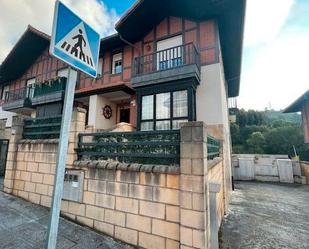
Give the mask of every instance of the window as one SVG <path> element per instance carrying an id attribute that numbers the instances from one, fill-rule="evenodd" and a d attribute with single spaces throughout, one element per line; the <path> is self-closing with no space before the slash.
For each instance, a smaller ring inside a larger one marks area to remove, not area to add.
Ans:
<path id="1" fill-rule="evenodd" d="M 34 91 L 36 79 L 34 78 L 30 78 L 32 79 L 28 79 L 26 83 L 27 89 L 27 97 L 28 97 L 32 98 L 34 95 Z"/>
<path id="2" fill-rule="evenodd" d="M 118 54 L 114 54 L 112 58 L 112 74 L 118 74 L 122 72 L 122 53 L 116 53 Z"/>
<path id="3" fill-rule="evenodd" d="M 7 85 L 3 87 L 2 98 L 2 100 L 6 100 L 5 99 L 9 97 L 7 96 L 9 92 L 10 88 L 10 87 L 11 86 Z"/>
<path id="4" fill-rule="evenodd" d="M 141 131 L 152 130 L 159 130 L 180 129 L 180 123 L 187 122 L 189 118 L 188 117 L 188 97 L 187 90 L 181 90 L 183 91 L 168 92 L 151 95 L 142 96 L 141 107 Z"/>
<path id="5" fill-rule="evenodd" d="M 98 78 L 102 77 L 103 73 L 103 58 L 99 58 L 97 70 L 97 78 Z"/>

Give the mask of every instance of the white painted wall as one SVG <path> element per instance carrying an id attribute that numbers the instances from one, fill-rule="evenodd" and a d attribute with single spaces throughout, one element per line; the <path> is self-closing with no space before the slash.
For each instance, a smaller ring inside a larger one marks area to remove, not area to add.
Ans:
<path id="1" fill-rule="evenodd" d="M 224 169 L 225 167 L 224 175 L 224 179 L 226 184 L 225 188 L 226 194 L 225 205 L 228 206 L 229 200 L 229 194 L 231 190 L 231 177 L 232 173 L 231 160 L 231 141 L 229 124 L 228 103 L 226 84 L 222 62 L 214 64 L 203 66 L 201 68 L 201 79 L 200 84 L 197 88 L 196 93 L 196 103 L 197 121 L 202 121 L 206 123 L 206 125 L 223 125 L 223 145 Z"/>
<path id="2" fill-rule="evenodd" d="M 6 119 L 6 127 L 11 127 L 12 125 L 12 119 L 14 115 L 15 117 L 15 113 L 6 111 L 3 110 L 1 106 L 0 107 L 0 118 L 1 120 Z"/>
<path id="3" fill-rule="evenodd" d="M 108 129 L 112 127 L 116 124 L 116 104 L 113 103 L 106 98 L 103 97 L 99 95 L 91 95 L 89 99 L 89 110 L 88 121 L 88 125 L 92 126 L 96 129 Z M 110 119 L 106 119 L 103 115 L 103 107 L 106 105 L 110 105 L 112 109 L 112 116 Z"/>

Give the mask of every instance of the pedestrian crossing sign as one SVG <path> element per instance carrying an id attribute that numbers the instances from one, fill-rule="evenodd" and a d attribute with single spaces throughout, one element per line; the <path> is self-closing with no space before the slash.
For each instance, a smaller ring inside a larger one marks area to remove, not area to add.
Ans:
<path id="1" fill-rule="evenodd" d="M 97 70 L 99 51 L 100 39 L 100 35 L 92 28 L 66 6 L 61 2 L 57 0 L 55 4 L 53 27 L 50 48 L 50 53 L 54 56 L 58 58 L 77 69 L 95 78 L 97 75 Z"/>

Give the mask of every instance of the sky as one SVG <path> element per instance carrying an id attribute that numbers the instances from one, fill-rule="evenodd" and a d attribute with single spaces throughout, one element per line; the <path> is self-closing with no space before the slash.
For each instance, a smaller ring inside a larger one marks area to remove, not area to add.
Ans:
<path id="1" fill-rule="evenodd" d="M 240 94 L 237 100 L 239 108 L 262 110 L 269 108 L 279 110 L 286 107 L 309 88 L 309 0 L 247 0 L 247 9 L 245 27 Z M 54 4 L 54 0 L 0 0 L 0 61 L 1 63 L 29 24 L 42 31 L 50 34 L 51 30 Z M 104 36 L 114 33 L 114 25 L 123 13 L 133 4 L 135 0 L 61 0 L 66 4 Z"/>

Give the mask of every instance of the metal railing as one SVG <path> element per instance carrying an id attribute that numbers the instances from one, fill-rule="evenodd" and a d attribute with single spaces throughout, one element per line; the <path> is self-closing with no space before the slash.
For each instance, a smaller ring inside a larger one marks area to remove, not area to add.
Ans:
<path id="1" fill-rule="evenodd" d="M 141 56 L 134 59 L 134 63 L 133 76 L 136 76 L 148 73 L 156 72 L 174 68 L 186 65 L 195 64 L 199 67 L 200 63 L 199 53 L 194 44 L 190 43 L 184 45 L 178 46 L 153 53 L 146 55 Z"/>
<path id="2" fill-rule="evenodd" d="M 5 93 L 5 96 L 4 103 L 10 103 L 15 101 L 22 100 L 27 98 L 30 90 L 29 91 L 29 87 L 25 87 L 11 91 Z"/>
<path id="3" fill-rule="evenodd" d="M 55 92 L 59 91 L 63 91 L 65 90 L 66 82 L 66 78 L 64 77 L 57 77 L 57 78 L 41 83 L 37 83 L 22 88 L 7 92 L 5 96 L 4 103 L 8 103 L 24 99 L 37 97 Z"/>
<path id="4" fill-rule="evenodd" d="M 62 116 L 60 115 L 58 116 L 49 117 L 33 118 L 29 118 L 24 120 L 24 125 L 23 138 L 26 139 L 50 139 L 59 138 L 61 126 L 61 122 Z"/>
<path id="5" fill-rule="evenodd" d="M 64 77 L 60 77 L 46 82 L 40 83 L 35 84 L 32 97 L 37 97 L 52 93 L 60 91 L 64 91 L 66 86 L 66 78 Z"/>
<path id="6" fill-rule="evenodd" d="M 209 135 L 207 135 L 207 158 L 208 160 L 212 160 L 214 158 L 219 156 L 220 154 L 220 141 Z"/>
<path id="7" fill-rule="evenodd" d="M 180 159 L 180 132 L 172 130 L 170 131 L 147 131 L 125 132 L 112 132 L 90 133 L 83 133 L 79 134 L 79 140 L 78 147 L 76 150 L 79 160 L 112 160 L 120 162 L 129 163 L 154 164 L 159 165 L 179 165 Z"/>

